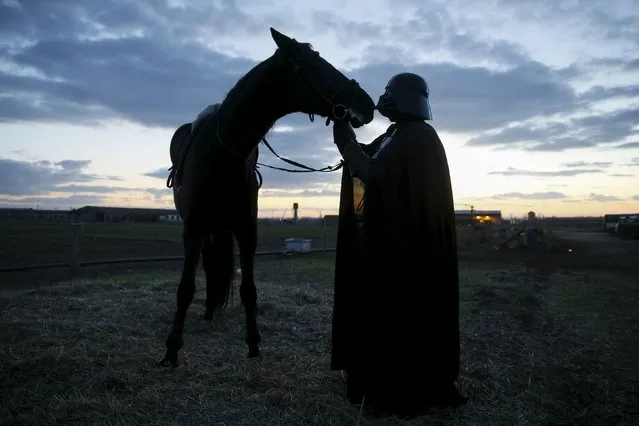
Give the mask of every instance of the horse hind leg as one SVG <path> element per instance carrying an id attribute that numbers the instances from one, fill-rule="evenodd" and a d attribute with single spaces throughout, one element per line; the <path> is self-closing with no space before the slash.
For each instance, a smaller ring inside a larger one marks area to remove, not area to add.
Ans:
<path id="1" fill-rule="evenodd" d="M 183 233 L 184 255 L 184 261 L 179 285 L 177 291 L 177 306 L 173 322 L 172 329 L 166 340 L 166 352 L 164 358 L 158 363 L 164 367 L 171 365 L 175 367 L 178 365 L 178 353 L 183 345 L 183 333 L 186 316 L 189 307 L 193 300 L 195 293 L 195 276 L 200 253 L 201 243 L 199 234 L 185 224 Z"/>
<path id="2" fill-rule="evenodd" d="M 257 245 L 257 222 L 252 220 L 250 225 L 241 228 L 240 232 L 236 232 L 236 238 L 238 242 L 242 276 L 240 288 L 240 297 L 245 311 L 246 329 L 245 341 L 248 346 L 248 357 L 253 358 L 259 356 L 259 345 L 261 338 L 257 325 L 256 317 L 257 303 L 257 291 L 254 279 L 255 253 Z"/>
<path id="3" fill-rule="evenodd" d="M 223 308 L 227 305 L 233 280 L 234 266 L 233 241 L 233 236 L 230 232 L 226 232 L 207 237 L 204 240 L 202 250 L 202 261 L 206 279 L 206 309 L 203 319 L 211 321 L 216 310 Z"/>

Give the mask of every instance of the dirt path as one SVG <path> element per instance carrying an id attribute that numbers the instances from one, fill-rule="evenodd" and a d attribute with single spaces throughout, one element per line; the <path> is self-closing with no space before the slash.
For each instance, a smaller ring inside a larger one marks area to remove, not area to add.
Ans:
<path id="1" fill-rule="evenodd" d="M 562 230 L 554 230 L 554 234 L 561 242 L 562 247 L 557 254 L 565 257 L 566 253 L 570 256 L 556 265 L 558 268 L 565 269 L 577 268 L 618 270 L 639 276 L 639 263 L 631 261 L 639 256 L 639 240 L 624 240 L 606 233 L 596 232 L 585 232 Z"/>
<path id="2" fill-rule="evenodd" d="M 602 232 L 591 232 L 565 231 L 559 230 L 561 231 L 554 231 L 557 235 L 564 239 L 571 240 L 580 243 L 582 243 L 592 249 L 601 250 L 608 254 L 626 254 L 630 252 L 636 253 L 639 252 L 639 241 L 633 240 L 623 240 L 618 237 Z"/>

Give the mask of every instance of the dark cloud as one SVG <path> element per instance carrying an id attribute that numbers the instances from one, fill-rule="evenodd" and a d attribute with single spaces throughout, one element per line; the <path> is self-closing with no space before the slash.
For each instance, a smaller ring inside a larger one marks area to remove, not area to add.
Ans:
<path id="1" fill-rule="evenodd" d="M 564 177 L 581 175 L 586 174 L 604 173 L 601 169 L 591 168 L 570 168 L 565 170 L 543 171 L 522 170 L 509 167 L 506 171 L 495 171 L 488 173 L 491 175 L 514 176 L 523 176 L 546 177 L 556 177 L 560 176 Z M 582 166 L 565 166 L 568 167 L 584 167 Z"/>
<path id="2" fill-rule="evenodd" d="M 639 84 L 634 85 L 610 87 L 599 86 L 594 86 L 579 96 L 579 100 L 584 104 L 618 98 L 636 99 L 639 95 Z"/>
<path id="3" fill-rule="evenodd" d="M 6 183 L 0 189 L 0 196 L 20 197 L 24 200 L 31 196 L 41 196 L 52 192 L 80 194 L 102 194 L 131 191 L 150 191 L 146 188 L 133 188 L 120 186 L 98 185 L 87 185 L 82 183 L 97 181 L 108 181 L 119 180 L 120 178 L 87 173 L 86 169 L 91 165 L 91 160 L 65 160 L 57 162 L 43 161 L 28 162 L 0 158 L 0 180 Z"/>
<path id="4" fill-rule="evenodd" d="M 0 50 L 0 58 L 17 72 L 0 72 L 0 91 L 7 94 L 0 99 L 0 120 L 77 121 L 93 122 L 97 120 L 118 117 L 153 126 L 175 126 L 190 119 L 206 105 L 222 98 L 239 77 L 255 65 L 253 61 L 225 56 L 211 50 L 195 40 L 222 31 L 227 35 L 244 35 L 252 31 L 261 31 L 268 37 L 268 25 L 243 12 L 233 0 L 219 2 L 194 1 L 184 8 L 174 8 L 161 1 L 151 4 L 124 3 L 119 1 L 89 2 L 58 1 L 54 2 L 36 1 L 17 2 L 20 7 L 2 6 L 3 23 L 0 32 L 9 47 Z"/>
<path id="5" fill-rule="evenodd" d="M 3 2 L 1 35 L 8 41 L 0 50 L 0 59 L 11 66 L 0 72 L 0 88 L 5 94 L 0 100 L 0 121 L 71 121 L 90 124 L 109 118 L 122 118 L 151 126 L 174 127 L 193 118 L 204 106 L 222 98 L 239 77 L 255 65 L 255 61 L 229 57 L 209 49 L 200 42 L 220 31 L 239 36 L 262 31 L 268 37 L 266 19 L 253 18 L 233 1 L 214 2 L 196 1 L 185 7 L 171 7 L 168 2 L 149 5 L 108 1 L 98 3 L 66 1 L 55 2 L 35 1 L 14 2 L 18 7 Z M 598 86 L 578 96 L 566 78 L 577 73 L 573 68 L 554 69 L 531 59 L 522 47 L 503 40 L 482 40 L 465 30 L 443 6 L 417 7 L 409 19 L 383 26 L 372 23 L 351 22 L 336 14 L 316 12 L 312 24 L 320 29 L 332 28 L 355 45 L 365 42 L 374 56 L 367 58 L 374 62 L 351 72 L 374 97 L 381 93 L 388 78 L 398 72 L 408 70 L 424 75 L 430 83 L 435 124 L 440 130 L 458 132 L 483 132 L 536 117 L 574 110 L 597 100 L 636 95 L 637 86 L 607 88 Z M 469 141 L 469 145 L 502 145 L 540 151 L 555 151 L 621 141 L 630 134 L 627 123 L 637 115 L 631 110 L 628 116 L 608 117 L 605 123 L 590 123 L 589 132 L 574 133 L 579 125 L 589 125 L 578 120 L 569 125 L 561 122 L 540 127 L 518 124 L 499 132 L 482 133 Z M 397 59 L 415 56 L 401 48 L 384 49 L 383 40 L 390 32 L 393 38 L 436 48 L 480 66 L 467 66 L 445 62 L 406 65 L 401 59 L 390 63 L 384 52 L 397 54 Z M 298 133 L 299 146 L 309 149 L 308 134 L 322 134 L 314 127 L 306 134 Z M 276 26 L 282 19 L 268 22 Z"/>
<path id="6" fill-rule="evenodd" d="M 455 132 L 483 131 L 497 127 L 502 127 L 505 123 L 524 120 L 541 115 L 550 115 L 577 107 L 577 97 L 570 85 L 549 68 L 539 63 L 526 63 L 504 71 L 498 71 L 480 67 L 462 67 L 449 63 L 442 62 L 407 66 L 400 63 L 383 63 L 369 65 L 352 73 L 370 93 L 381 94 L 388 79 L 396 73 L 406 71 L 418 73 L 426 78 L 430 85 L 434 123 L 438 129 Z"/>
<path id="7" fill-rule="evenodd" d="M 175 127 L 190 120 L 207 105 L 221 99 L 242 75 L 255 65 L 255 61 L 221 54 L 205 45 L 219 34 L 239 39 L 258 33 L 268 38 L 268 26 L 280 26 L 287 17 L 267 16 L 258 19 L 249 15 L 250 4 L 231 1 L 192 1 L 186 6 L 171 6 L 171 1 L 148 4 L 107 0 L 101 2 L 26 0 L 0 3 L 0 93 L 0 122 L 29 121 L 69 122 L 94 125 L 106 119 L 119 118 L 149 126 Z M 375 99 L 381 93 L 387 80 L 398 71 L 414 71 L 424 76 L 431 86 L 431 102 L 438 131 L 476 133 L 467 145 L 549 151 L 600 146 L 622 149 L 639 148 L 639 142 L 626 141 L 637 133 L 639 109 L 632 108 L 571 118 L 570 114 L 587 111 L 593 104 L 606 100 L 639 97 L 639 84 L 616 87 L 596 86 L 578 94 L 569 80 L 584 76 L 588 68 L 573 64 L 559 70 L 533 60 L 523 47 L 507 41 L 479 39 L 441 5 L 415 8 L 408 19 L 382 25 L 349 21 L 343 14 L 316 12 L 310 26 L 317 30 L 331 29 L 364 55 L 364 63 L 349 71 Z M 142 190 L 159 200 L 171 193 L 159 180 L 157 188 L 138 189 L 115 186 L 81 185 L 99 178 L 115 180 L 119 178 L 87 174 L 87 164 L 75 161 L 55 164 L 14 162 L 0 159 L 0 178 L 12 183 L 4 194 L 32 196 L 50 191 L 103 194 L 124 190 Z M 340 158 L 332 143 L 331 131 L 320 122 L 309 123 L 307 117 L 297 114 L 281 120 L 267 138 L 280 155 L 316 168 L 335 164 Z M 275 189 L 308 189 L 290 196 L 334 195 L 341 173 L 289 173 L 263 168 L 263 196 L 277 196 Z M 635 29 L 630 18 L 614 17 L 606 8 L 580 7 L 574 12 L 587 17 L 595 27 L 615 22 L 616 30 L 604 34 L 608 38 L 632 37 Z M 547 177 L 602 173 L 603 163 L 563 165 L 567 170 L 533 171 L 511 169 L 491 174 Z M 592 67 L 615 67 L 626 70 L 638 69 L 637 55 L 627 58 L 603 58 L 588 64 Z M 415 46 L 422 46 L 418 52 L 445 53 L 446 59 L 417 64 Z M 513 193 L 500 195 L 506 198 L 553 199 L 554 192 L 529 194 Z M 506 6 L 516 8 L 518 18 L 530 20 L 529 3 L 510 1 Z M 261 146 L 259 162 L 290 168 Z M 377 133 L 372 125 L 357 131 L 361 142 L 369 142 Z M 143 175 L 165 180 L 168 174 L 167 165 Z M 557 118 L 552 122 L 530 124 L 541 116 Z M 547 11 L 552 9 L 547 1 L 533 7 Z M 560 13 L 574 9 L 568 4 Z M 276 131 L 288 127 L 293 131 Z"/>
<path id="8" fill-rule="evenodd" d="M 184 9 L 158 5 L 146 6 L 116 2 L 81 3 L 65 2 L 24 2 L 22 9 L 10 8 L 5 11 L 11 17 L 3 30 L 6 38 L 14 41 L 12 48 L 5 48 L 1 58 L 16 69 L 31 69 L 30 73 L 4 72 L 0 74 L 0 88 L 7 96 L 0 98 L 0 119 L 5 121 L 20 120 L 94 121 L 118 117 L 153 126 L 175 126 L 190 119 L 206 105 L 223 97 L 236 80 L 254 65 L 254 61 L 228 57 L 207 48 L 197 41 L 202 28 L 228 29 L 239 36 L 252 30 L 261 31 L 268 37 L 266 24 L 248 16 L 230 1 L 224 2 L 228 9 L 202 11 L 203 3 Z M 445 62 L 406 66 L 400 62 L 383 64 L 387 58 L 379 58 L 378 63 L 351 72 L 371 94 L 378 95 L 391 75 L 407 69 L 424 75 L 431 84 L 435 124 L 444 131 L 479 131 L 539 115 L 556 113 L 577 106 L 577 97 L 563 74 L 527 57 L 521 48 L 503 41 L 487 42 L 476 39 L 454 27 L 453 19 L 442 12 L 438 15 L 424 10 L 418 11 L 410 25 L 395 28 L 407 36 L 410 28 L 422 28 L 424 18 L 430 23 L 425 35 L 430 41 L 445 39 L 445 47 L 465 58 L 473 51 L 480 57 L 491 56 L 496 62 L 512 64 L 508 69 L 497 71 L 480 66 L 466 67 Z M 351 30 L 333 17 L 340 33 Z M 371 24 L 361 30 L 371 32 L 378 29 Z M 201 18 L 208 13 L 216 18 Z"/>
<path id="9" fill-rule="evenodd" d="M 632 142 L 615 145 L 611 146 L 611 148 L 616 149 L 635 149 L 639 148 L 639 141 L 635 142 Z"/>
<path id="10" fill-rule="evenodd" d="M 16 119 L 69 121 L 73 119 L 91 121 L 120 117 L 147 125 L 176 127 L 183 122 L 190 121 L 199 110 L 222 97 L 242 74 L 254 65 L 245 59 L 234 59 L 209 51 L 198 45 L 188 45 L 179 49 L 175 46 L 164 46 L 150 39 L 129 38 L 92 41 L 84 40 L 60 40 L 42 41 L 7 58 L 20 66 L 30 66 L 46 75 L 48 79 L 25 76 L 0 75 L 0 90 L 13 95 L 0 104 L 0 115 L 7 121 Z M 199 62 L 202 57 L 208 58 L 207 62 Z"/>
<path id="11" fill-rule="evenodd" d="M 385 53 L 398 54 L 397 44 L 403 44 L 407 47 L 399 50 L 414 61 L 414 46 L 427 46 L 434 52 L 444 52 L 459 61 L 463 61 L 468 64 L 517 65 L 531 61 L 524 48 L 506 40 L 482 40 L 469 33 L 451 14 L 445 4 L 430 2 L 427 7 L 415 7 L 410 13 L 403 16 L 395 16 L 382 24 L 377 24 L 369 21 L 363 22 L 352 19 L 339 12 L 318 11 L 313 14 L 312 24 L 315 31 L 324 31 L 330 29 L 351 42 L 367 46 L 364 57 L 369 60 L 376 61 L 387 59 Z M 389 35 L 392 35 L 393 43 L 389 43 Z"/>
<path id="12" fill-rule="evenodd" d="M 590 201 L 601 202 L 613 202 L 622 201 L 622 198 L 616 196 L 590 193 L 588 197 L 589 202 Z"/>
<path id="13" fill-rule="evenodd" d="M 605 168 L 609 167 L 614 163 L 610 162 L 594 162 L 578 161 L 574 161 L 576 162 L 571 162 L 563 163 L 562 166 L 571 168 L 590 167 Z"/>
<path id="14" fill-rule="evenodd" d="M 567 169 L 546 171 L 540 170 L 527 170 L 510 167 L 506 170 L 489 172 L 488 175 L 515 176 L 523 176 L 544 178 L 547 177 L 567 177 L 590 174 L 598 174 L 605 173 L 605 169 L 612 166 L 613 162 L 599 162 L 575 161 L 561 164 Z M 634 177 L 634 174 L 618 173 L 609 173 L 608 176 L 615 177 Z M 629 163 L 630 166 L 635 165 L 639 165 L 639 163 Z"/>
<path id="15" fill-rule="evenodd" d="M 639 201 L 639 195 L 634 195 L 632 198 L 632 200 Z"/>
<path id="16" fill-rule="evenodd" d="M 501 194 L 494 195 L 492 198 L 495 199 L 511 199 L 534 200 L 562 200 L 568 197 L 564 194 L 559 192 L 552 191 L 548 192 L 523 193 L 519 192 L 512 192 Z"/>
<path id="17" fill-rule="evenodd" d="M 589 147 L 612 144 L 621 141 L 626 138 L 639 134 L 635 124 L 639 121 L 639 107 L 631 107 L 603 114 L 596 114 L 538 125 L 530 124 L 518 124 L 496 131 L 485 132 L 468 140 L 466 144 L 470 146 L 500 146 L 504 148 L 523 149 L 533 151 L 563 151 L 567 149 Z"/>
<path id="18" fill-rule="evenodd" d="M 573 1 L 542 0 L 531 2 L 524 0 L 498 0 L 499 8 L 514 15 L 512 18 L 525 22 L 544 23 L 544 25 L 567 25 L 571 21 L 583 28 L 586 33 L 599 40 L 621 41 L 636 46 L 639 42 L 639 14 L 637 14 L 636 3 L 632 0 L 621 0 L 615 3 L 615 8 L 610 8 L 608 2 L 597 0 L 587 2 Z"/>
<path id="19" fill-rule="evenodd" d="M 326 189 L 304 190 L 289 191 L 285 190 L 266 189 L 262 189 L 259 194 L 260 197 L 288 197 L 292 200 L 299 198 L 314 197 L 338 197 L 340 193 L 339 189 Z"/>
<path id="20" fill-rule="evenodd" d="M 98 180 L 115 180 L 110 176 L 102 176 L 84 172 L 92 161 L 88 160 L 65 160 L 53 163 L 48 161 L 26 162 L 0 158 L 0 181 L 6 183 L 0 189 L 0 195 L 9 195 L 14 196 L 43 194 L 60 188 L 63 184 L 88 182 Z"/>
<path id="21" fill-rule="evenodd" d="M 60 209 L 64 210 L 68 209 L 81 207 L 87 205 L 99 205 L 104 204 L 105 200 L 104 196 L 85 194 L 74 194 L 72 195 L 57 197 L 36 197 L 32 196 L 28 197 L 22 197 L 18 199 L 7 197 L 0 195 L 0 206 L 5 207 L 12 207 L 43 208 Z"/>
<path id="22" fill-rule="evenodd" d="M 8 40 L 16 40 L 25 42 L 47 38 L 74 38 L 79 37 L 89 39 L 108 36 L 112 37 L 143 33 L 154 38 L 174 38 L 178 39 L 191 38 L 201 35 L 212 35 L 216 32 L 240 36 L 252 31 L 263 30 L 265 20 L 275 25 L 282 24 L 285 18 L 279 18 L 274 14 L 261 19 L 256 19 L 244 10 L 250 7 L 250 1 L 244 2 L 243 8 L 234 0 L 211 1 L 203 0 L 192 0 L 182 6 L 169 1 L 145 3 L 124 2 L 116 0 L 104 0 L 97 4 L 89 0 L 57 0 L 53 2 L 45 0 L 13 0 L 0 3 L 0 34 Z"/>
<path id="23" fill-rule="evenodd" d="M 144 176 L 161 179 L 167 179 L 169 175 L 170 172 L 169 172 L 167 167 L 163 167 L 146 173 L 143 173 L 143 177 Z"/>
<path id="24" fill-rule="evenodd" d="M 593 60 L 587 62 L 583 67 L 589 67 L 595 69 L 608 70 L 612 68 L 616 68 L 625 71 L 634 71 L 639 69 L 639 58 L 619 57 L 610 57 L 608 58 L 597 58 Z"/>

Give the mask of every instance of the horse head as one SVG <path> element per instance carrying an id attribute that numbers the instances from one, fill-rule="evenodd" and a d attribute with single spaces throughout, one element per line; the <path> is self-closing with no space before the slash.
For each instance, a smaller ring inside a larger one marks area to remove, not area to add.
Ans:
<path id="1" fill-rule="evenodd" d="M 356 80 L 348 78 L 325 59 L 307 43 L 299 42 L 270 27 L 272 37 L 278 47 L 276 55 L 280 55 L 283 60 L 283 71 L 289 74 L 285 80 L 290 83 L 282 90 L 289 90 L 288 97 L 294 104 L 290 107 L 297 111 L 308 114 L 316 114 L 331 119 L 347 119 L 355 129 L 371 122 L 374 117 L 375 102 L 360 86 Z"/>

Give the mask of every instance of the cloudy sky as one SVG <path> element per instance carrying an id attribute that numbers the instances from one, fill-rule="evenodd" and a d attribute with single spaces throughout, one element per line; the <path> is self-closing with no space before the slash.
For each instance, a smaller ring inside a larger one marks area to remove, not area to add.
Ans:
<path id="1" fill-rule="evenodd" d="M 457 208 L 500 209 L 506 214 L 520 215 L 531 209 L 546 215 L 576 215 L 639 210 L 639 4 L 634 0 L 555 0 L 450 0 L 442 1 L 324 0 L 320 2 L 285 0 L 159 0 L 140 2 L 122 0 L 0 0 L 0 205 L 57 208 L 103 205 L 172 207 L 171 193 L 165 186 L 169 141 L 176 127 L 191 120 L 209 104 L 219 101 L 241 76 L 276 50 L 268 30 L 271 26 L 301 41 L 309 42 L 329 61 L 359 82 L 376 100 L 392 74 L 406 70 L 422 74 L 430 84 L 434 124 L 447 150 Z M 303 215 L 336 212 L 339 174 L 289 174 L 263 169 L 264 185 L 260 194 L 261 216 L 279 215 L 296 200 Z M 340 158 L 331 140 L 331 128 L 298 114 L 279 121 L 269 140 L 280 154 L 316 167 L 334 164 Z M 380 116 L 357 132 L 360 142 L 367 142 L 385 129 L 388 123 Z M 262 147 L 260 162 L 283 166 Z"/>

